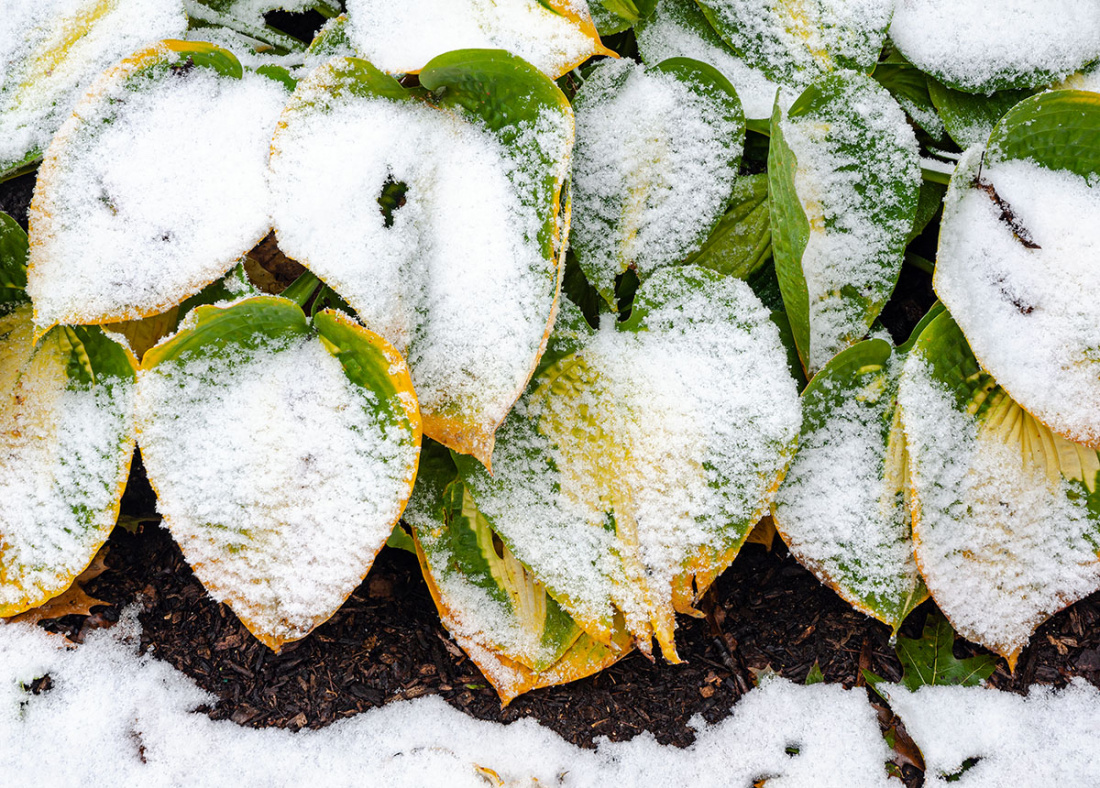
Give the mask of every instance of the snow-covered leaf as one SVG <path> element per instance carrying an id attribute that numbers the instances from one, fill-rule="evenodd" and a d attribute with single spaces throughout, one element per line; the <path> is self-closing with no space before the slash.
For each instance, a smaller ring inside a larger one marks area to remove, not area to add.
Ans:
<path id="1" fill-rule="evenodd" d="M 27 287 L 35 306 L 35 323 L 43 329 L 57 323 L 92 324 L 136 319 L 168 310 L 228 271 L 234 263 L 268 233 L 271 225 L 266 178 L 269 139 L 287 95 L 279 82 L 243 71 L 233 54 L 207 43 L 166 41 L 130 57 L 101 76 L 51 143 L 40 171 L 29 217 L 32 240 Z"/>
<path id="2" fill-rule="evenodd" d="M 988 95 L 977 95 L 953 89 L 930 77 L 927 81 L 929 95 L 949 136 L 963 149 L 986 142 L 995 125 L 1011 108 L 1034 92 L 1028 89 L 998 91 Z"/>
<path id="3" fill-rule="evenodd" d="M 642 281 L 658 269 L 678 263 L 698 249 L 727 207 L 736 178 L 745 132 L 740 102 L 730 82 L 711 66 L 685 58 L 675 58 L 648 69 L 628 60 L 606 61 L 591 72 L 573 100 L 578 124 L 574 168 L 574 209 L 573 250 L 587 277 L 609 304 L 615 304 L 615 277 L 632 268 Z"/>
<path id="4" fill-rule="evenodd" d="M 362 59 L 333 59 L 304 79 L 290 102 L 273 144 L 272 165 L 276 229 L 282 250 L 305 265 L 344 298 L 368 327 L 386 337 L 408 358 L 423 413 L 426 435 L 489 463 L 494 434 L 534 370 L 555 312 L 569 212 L 562 199 L 572 148 L 573 117 L 565 97 L 549 78 L 504 51 L 456 51 L 433 60 L 420 74 L 421 88 L 409 91 Z"/>
<path id="5" fill-rule="evenodd" d="M 667 659 L 677 661 L 673 636 L 675 612 L 694 613 L 694 602 L 733 559 L 754 524 L 765 511 L 787 463 L 799 425 L 799 405 L 776 328 L 746 284 L 691 266 L 660 270 L 638 289 L 629 321 L 585 330 L 576 308 L 562 309 L 568 333 L 560 344 L 552 337 L 550 351 L 558 359 L 541 370 L 501 430 L 492 475 L 466 456 L 455 459 L 480 513 L 506 546 L 587 633 L 600 643 L 611 644 L 623 622 L 639 648 L 648 653 L 655 635 Z"/>
<path id="6" fill-rule="evenodd" d="M 186 18 L 179 0 L 5 0 L 0 28 L 0 180 L 25 168 L 41 156 L 53 136 L 72 111 L 82 93 L 100 72 L 135 50 L 157 40 L 180 36 L 186 28 Z"/>
<path id="7" fill-rule="evenodd" d="M 362 580 L 401 514 L 415 479 L 420 439 L 420 420 L 406 364 L 388 343 L 337 312 L 320 312 L 309 322 L 299 306 L 284 298 L 260 295 L 228 306 L 202 306 L 193 311 L 177 335 L 146 353 L 139 382 L 138 415 L 142 455 L 150 481 L 158 493 L 158 510 L 200 580 L 215 598 L 228 604 L 257 638 L 274 649 L 302 637 L 330 617 Z"/>
<path id="8" fill-rule="evenodd" d="M 793 86 L 806 86 L 825 73 L 848 70 L 870 73 L 881 50 L 894 5 L 894 0 L 698 0 L 700 6 L 716 30 L 744 60 L 748 65 L 763 72 L 777 83 Z"/>
<path id="9" fill-rule="evenodd" d="M 615 55 L 602 45 L 586 2 L 573 0 L 410 0 L 400 3 L 383 0 L 348 0 L 349 39 L 363 57 L 389 74 L 417 73 L 432 59 L 446 52 L 462 49 L 504 49 L 525 60 L 555 80 L 595 55 Z"/>
<path id="10" fill-rule="evenodd" d="M 959 634 L 1004 656 L 1011 667 L 1033 631 L 1053 613 L 1100 588 L 1100 515 L 1100 494 L 1097 489 L 1100 454 L 1059 437 L 1023 410 L 979 365 L 950 314 L 945 312 L 934 319 L 920 336 L 905 365 L 898 393 L 910 459 L 913 527 L 916 559 L 932 596 Z"/>
<path id="11" fill-rule="evenodd" d="M 836 354 L 865 336 L 894 288 L 918 205 L 920 170 L 916 138 L 904 114 L 888 92 L 872 79 L 856 74 L 827 76 L 806 90 L 785 113 L 778 105 L 773 117 L 769 164 L 770 205 L 774 254 L 783 298 L 803 365 L 812 374 Z"/>
<path id="12" fill-rule="evenodd" d="M 610 644 L 600 643 L 584 632 L 550 595 L 527 567 L 520 563 L 492 529 L 486 517 L 478 509 L 472 491 L 463 481 L 447 449 L 433 442 L 425 446 L 415 492 L 404 517 L 414 528 L 418 557 L 444 624 L 497 690 L 505 705 L 522 692 L 578 679 L 607 667 L 630 650 L 630 635 L 622 627 L 616 631 Z"/>
<path id="13" fill-rule="evenodd" d="M 210 26 L 221 26 L 284 51 L 303 49 L 303 42 L 266 24 L 264 14 L 273 10 L 296 12 L 315 10 L 330 18 L 340 13 L 340 3 L 335 0 L 182 0 L 193 25 L 201 27 Z"/>
<path id="14" fill-rule="evenodd" d="M 1032 88 L 1048 84 L 1077 70 L 1100 57 L 1100 6 L 1093 0 L 1002 0 L 993 4 L 985 0 L 898 0 L 890 28 L 890 36 L 900 52 L 917 67 L 953 88 L 973 93 L 987 93 L 1010 88 Z"/>
<path id="15" fill-rule="evenodd" d="M 692 0 L 659 0 L 652 15 L 637 25 L 635 29 L 639 54 L 646 65 L 654 66 L 667 59 L 683 57 L 701 61 L 718 69 L 734 87 L 742 103 L 745 117 L 756 120 L 770 119 L 778 88 L 763 72 L 746 64 L 743 59 L 734 53 L 711 26 L 697 4 Z"/>
<path id="16" fill-rule="evenodd" d="M 1100 246 L 1100 93 L 1061 91 L 1030 97 L 1008 113 L 993 132 L 988 149 L 974 148 L 965 153 L 953 176 L 946 200 L 934 282 L 936 292 L 955 318 L 980 362 L 1022 407 L 1061 436 L 1100 448 L 1100 302 L 1093 296 L 1100 282 L 1094 262 Z"/>
<path id="17" fill-rule="evenodd" d="M 768 179 L 766 173 L 739 177 L 735 182 L 729 207 L 700 248 L 686 259 L 686 263 L 698 265 L 737 278 L 746 279 L 772 256 L 770 218 L 768 203 Z"/>

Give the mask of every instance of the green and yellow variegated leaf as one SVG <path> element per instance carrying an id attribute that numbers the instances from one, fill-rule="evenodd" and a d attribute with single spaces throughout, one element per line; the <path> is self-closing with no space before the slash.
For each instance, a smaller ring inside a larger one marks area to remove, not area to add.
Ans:
<path id="1" fill-rule="evenodd" d="M 947 312 L 935 318 L 917 341 L 902 374 L 899 397 L 910 458 L 913 527 L 916 559 L 934 600 L 960 634 L 1004 656 L 1011 667 L 1036 628 L 1055 612 L 1100 588 L 1100 494 L 1097 490 L 1100 457 L 1097 452 L 1056 435 L 1023 410 L 979 365 L 953 318 Z"/>
<path id="2" fill-rule="evenodd" d="M 1100 347 L 1094 327 L 1100 319 L 1100 303 L 1093 296 L 1096 270 L 1093 261 L 1100 236 L 1100 94 L 1081 91 L 1057 91 L 1029 97 L 1008 112 L 993 131 L 987 148 L 968 149 L 957 166 L 946 198 L 934 279 L 936 293 L 951 312 L 982 365 L 1033 416 L 1069 440 L 1100 448 Z"/>
<path id="3" fill-rule="evenodd" d="M 214 598 L 227 604 L 257 638 L 273 649 L 303 637 L 330 617 L 362 580 L 404 509 L 416 474 L 421 432 L 417 404 L 406 365 L 391 345 L 341 313 L 322 311 L 310 322 L 295 302 L 263 295 L 225 306 L 198 306 L 185 321 L 178 334 L 145 353 L 139 387 L 138 416 L 142 456 L 164 520 L 197 575 Z"/>
<path id="4" fill-rule="evenodd" d="M 356 50 L 382 70 L 391 74 L 418 73 L 433 59 L 446 52 L 463 49 L 502 49 L 522 59 L 555 80 L 595 55 L 616 55 L 602 45 L 587 5 L 563 0 L 449 0 L 446 4 L 417 0 L 397 4 L 378 0 L 350 0 L 346 3 L 349 20 L 349 38 Z"/>
<path id="5" fill-rule="evenodd" d="M 0 40 L 0 157 L 0 181 L 30 167 L 41 157 L 52 137 L 72 111 L 82 93 L 101 71 L 151 41 L 179 36 L 186 30 L 186 20 L 179 0 L 37 0 L 33 2 L 5 3 Z"/>
<path id="6" fill-rule="evenodd" d="M 921 177 L 916 139 L 902 110 L 885 89 L 870 78 L 855 73 L 825 77 L 806 90 L 786 113 L 777 105 L 768 160 L 772 241 L 780 287 L 803 365 L 811 374 L 822 368 L 835 354 L 863 338 L 888 299 L 900 273 L 905 245 L 916 215 Z"/>
<path id="7" fill-rule="evenodd" d="M 870 73 L 882 48 L 894 5 L 890 0 L 853 3 L 842 0 L 699 0 L 703 13 L 726 42 L 752 67 L 760 70 L 777 83 L 793 86 L 806 86 L 822 74 L 844 70 Z"/>
<path id="8" fill-rule="evenodd" d="M 731 84 L 712 66 L 685 58 L 673 58 L 648 69 L 627 60 L 607 61 L 592 71 L 575 97 L 577 136 L 574 188 L 575 209 L 572 248 L 587 278 L 609 304 L 615 304 L 615 279 L 630 268 L 642 281 L 657 270 L 680 263 L 699 249 L 730 203 L 743 146 L 745 127 L 740 102 Z"/>
<path id="9" fill-rule="evenodd" d="M 487 518 L 479 510 L 471 490 L 462 480 L 448 450 L 436 443 L 426 445 L 419 472 L 416 491 L 404 516 L 414 529 L 418 556 L 444 624 L 494 686 L 506 704 L 522 692 L 583 677 L 611 664 L 630 650 L 630 635 L 621 627 L 609 645 L 596 642 L 579 627 L 494 532 Z"/>
<path id="10" fill-rule="evenodd" d="M 455 457 L 464 485 L 476 500 L 478 510 L 508 549 L 591 638 L 611 647 L 624 624 L 638 647 L 648 653 L 655 636 L 668 660 L 677 661 L 673 635 L 675 612 L 693 614 L 696 600 L 731 561 L 766 508 L 787 462 L 799 424 L 798 403 L 777 331 L 768 314 L 745 284 L 693 266 L 660 270 L 638 289 L 629 322 L 604 325 L 599 332 L 574 331 L 564 344 L 550 343 L 561 356 L 541 370 L 502 428 L 491 475 L 469 457 Z"/>
<path id="11" fill-rule="evenodd" d="M 910 515 L 907 455 L 897 402 L 898 377 L 906 354 L 878 338 L 859 343 L 837 355 L 815 376 L 803 394 L 803 424 L 799 447 L 773 505 L 773 520 L 795 558 L 857 609 L 889 625 L 895 634 L 907 615 L 929 595 L 914 560 Z"/>
<path id="12" fill-rule="evenodd" d="M 135 442 L 134 401 L 136 362 L 129 350 L 94 327 L 56 327 L 35 344 L 30 305 L 20 306 L 0 317 L 0 491 L 0 616 L 9 617 L 40 605 L 65 591 L 92 560 L 115 524 Z"/>
<path id="13" fill-rule="evenodd" d="M 43 330 L 55 324 L 100 324 L 139 319 L 168 310 L 221 276 L 270 231 L 271 226 L 266 171 L 270 137 L 287 95 L 281 82 L 245 71 L 230 52 L 203 42 L 165 41 L 128 58 L 100 76 L 52 142 L 40 170 L 29 214 L 32 239 L 28 283 L 37 325 Z"/>
<path id="14" fill-rule="evenodd" d="M 562 201 L 573 141 L 573 116 L 565 96 L 547 77 L 519 59 L 500 51 L 462 50 L 437 57 L 421 71 L 419 88 L 409 90 L 362 59 L 333 59 L 304 79 L 289 104 L 274 140 L 272 160 L 276 229 L 282 250 L 305 265 L 345 299 L 367 326 L 385 336 L 408 358 L 423 412 L 426 435 L 489 464 L 495 431 L 524 388 L 541 354 L 556 308 L 569 220 L 568 200 Z"/>

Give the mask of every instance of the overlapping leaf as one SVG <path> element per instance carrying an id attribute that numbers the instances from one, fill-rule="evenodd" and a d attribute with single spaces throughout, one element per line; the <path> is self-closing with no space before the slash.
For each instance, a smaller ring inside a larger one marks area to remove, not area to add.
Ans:
<path id="1" fill-rule="evenodd" d="M 572 247 L 586 276 L 608 303 L 615 303 L 615 277 L 632 268 L 642 281 L 657 270 L 678 263 L 698 249 L 724 212 L 732 192 L 743 145 L 744 123 L 739 99 L 729 82 L 711 66 L 679 57 L 646 69 L 626 60 L 603 63 L 592 72 L 576 95 L 577 139 L 574 172 L 575 218 Z"/>
<path id="2" fill-rule="evenodd" d="M 629 321 L 593 331 L 567 302 L 540 372 L 501 430 L 492 475 L 468 457 L 456 456 L 464 495 L 470 494 L 480 518 L 588 636 L 605 645 L 615 644 L 624 626 L 637 646 L 648 653 L 655 636 L 668 660 L 677 661 L 673 635 L 675 612 L 692 613 L 695 601 L 735 556 L 751 528 L 765 510 L 787 461 L 799 423 L 798 403 L 776 329 L 747 285 L 692 266 L 662 270 L 639 288 Z"/>
<path id="3" fill-rule="evenodd" d="M 5 2 L 4 22 L 0 29 L 0 181 L 33 165 L 70 113 L 84 90 L 100 72 L 133 51 L 154 41 L 181 35 L 186 28 L 186 20 L 179 0 L 35 0 L 34 2 Z"/>
<path id="4" fill-rule="evenodd" d="M 63 593 L 88 565 L 107 538 L 115 521 L 134 446 L 135 435 L 133 402 L 136 362 L 128 350 L 96 328 L 55 328 L 35 343 L 30 305 L 16 287 L 26 256 L 26 237 L 10 218 L 0 213 L 0 332 L 0 591 L 0 616 L 13 616 Z"/>
<path id="5" fill-rule="evenodd" d="M 52 142 L 39 174 L 30 216 L 32 240 L 28 288 L 34 302 L 36 324 L 43 329 L 57 323 L 92 324 L 135 319 L 168 310 L 227 271 L 271 229 L 266 180 L 268 142 L 286 95 L 281 83 L 243 71 L 233 54 L 209 44 L 167 41 L 135 55 L 102 75 Z"/>
<path id="6" fill-rule="evenodd" d="M 275 221 L 281 249 L 306 265 L 346 300 L 367 326 L 385 336 L 407 355 L 429 436 L 489 463 L 495 431 L 524 387 L 538 360 L 555 311 L 569 212 L 561 197 L 568 173 L 573 133 L 572 113 L 562 93 L 549 79 L 521 60 L 503 52 L 478 50 L 449 53 L 431 62 L 420 74 L 420 88 L 409 91 L 362 59 L 334 59 L 303 80 L 288 107 L 273 144 L 272 169 L 276 198 Z"/>
<path id="7" fill-rule="evenodd" d="M 294 301 L 263 295 L 225 306 L 202 306 L 195 310 L 177 335 L 146 353 L 139 386 L 138 413 L 142 456 L 158 498 L 158 508 L 192 568 L 214 598 L 227 603 L 255 636 L 273 649 L 300 638 L 329 618 L 361 581 L 403 511 L 416 474 L 421 431 L 419 415 L 406 364 L 384 339 L 358 326 L 341 313 L 322 311 L 310 322 Z"/>
<path id="8" fill-rule="evenodd" d="M 1100 306 L 1093 295 L 1096 285 L 1095 251 L 1100 242 L 1100 94 L 1077 91 L 1058 91 L 1032 97 L 1015 106 L 994 129 L 987 149 L 970 149 L 957 167 L 946 201 L 934 285 L 938 295 L 954 316 L 980 362 L 1022 407 L 1059 434 L 1094 447 L 1100 446 L 1100 342 L 1095 326 L 1100 324 Z"/>
<path id="9" fill-rule="evenodd" d="M 285 52 L 303 49 L 303 43 L 266 23 L 264 14 L 273 10 L 283 10 L 292 12 L 317 11 L 327 17 L 332 17 L 340 13 L 340 3 L 332 0 L 245 0 L 183 0 L 193 27 L 220 26 L 273 46 Z"/>
<path id="10" fill-rule="evenodd" d="M 920 174 L 916 141 L 904 115 L 887 91 L 866 76 L 849 74 L 826 77 L 802 93 L 787 113 L 776 107 L 768 169 L 773 246 L 780 286 L 802 363 L 810 373 L 819 370 L 830 358 L 865 335 L 891 293 L 901 268 L 903 253 L 917 211 Z"/>
<path id="11" fill-rule="evenodd" d="M 947 312 L 935 318 L 921 335 L 905 364 L 899 395 L 911 466 L 913 531 L 918 564 L 934 600 L 960 634 L 1004 656 L 1011 667 L 1033 631 L 1054 612 L 1100 588 L 1100 495 L 1097 491 L 1100 458 L 1096 451 L 1060 438 L 1023 410 L 978 364 L 953 318 Z"/>

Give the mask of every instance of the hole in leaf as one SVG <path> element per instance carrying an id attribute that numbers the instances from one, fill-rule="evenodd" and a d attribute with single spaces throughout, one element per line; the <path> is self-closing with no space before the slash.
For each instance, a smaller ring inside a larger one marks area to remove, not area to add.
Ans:
<path id="1" fill-rule="evenodd" d="M 394 213 L 406 204 L 406 198 L 408 187 L 406 183 L 394 179 L 391 174 L 383 185 L 379 196 L 377 200 L 384 219 L 384 226 L 389 229 L 394 223 Z"/>
<path id="2" fill-rule="evenodd" d="M 498 535 L 494 532 L 492 535 L 492 542 L 494 551 L 498 557 L 503 560 L 504 556 L 504 544 Z"/>

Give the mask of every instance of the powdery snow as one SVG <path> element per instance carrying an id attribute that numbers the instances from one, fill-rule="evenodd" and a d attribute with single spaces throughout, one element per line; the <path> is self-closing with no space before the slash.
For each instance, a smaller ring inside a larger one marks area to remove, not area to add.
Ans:
<path id="1" fill-rule="evenodd" d="M 419 450 L 409 436 L 378 422 L 371 412 L 376 395 L 349 382 L 339 361 L 317 339 L 308 336 L 288 342 L 263 341 L 256 351 L 229 350 L 160 363 L 140 374 L 138 404 L 139 441 L 148 475 L 158 494 L 158 509 L 196 574 L 217 601 L 226 601 L 253 631 L 269 640 L 297 640 L 331 615 L 362 580 L 401 512 L 410 490 Z"/>
<path id="2" fill-rule="evenodd" d="M 12 784 L 89 785 L 93 784 L 218 786 L 233 785 L 301 786 L 323 781 L 326 786 L 382 785 L 403 788 L 440 785 L 479 788 L 487 784 L 478 767 L 494 770 L 508 786 L 558 785 L 568 788 L 609 785 L 692 785 L 701 788 L 750 784 L 759 777 L 784 788 L 819 788 L 825 784 L 853 788 L 891 788 L 883 764 L 891 757 L 863 688 L 847 691 L 836 685 L 799 686 L 777 677 L 746 694 L 726 720 L 712 725 L 696 718 L 697 741 L 685 750 L 659 745 L 649 733 L 622 744 L 601 740 L 595 750 L 578 749 L 530 719 L 504 725 L 469 718 L 437 697 L 395 702 L 317 730 L 252 729 L 210 719 L 195 708 L 217 701 L 167 664 L 135 653 L 140 633 L 132 608 L 112 630 L 91 633 L 83 646 L 65 648 L 65 641 L 26 624 L 0 625 L 0 770 Z M 52 688 L 36 696 L 23 688 L 48 673 Z M 42 758 L 44 742 L 54 751 L 79 754 L 72 758 Z"/>
<path id="3" fill-rule="evenodd" d="M 269 231 L 271 224 L 266 178 L 269 141 L 287 94 L 281 84 L 249 72 L 240 80 L 219 76 L 212 69 L 192 67 L 177 74 L 166 68 L 137 90 L 133 89 L 134 65 L 110 71 L 97 82 L 52 143 L 39 174 L 30 213 L 31 247 L 27 289 L 35 305 L 35 322 L 44 328 L 55 323 L 99 323 L 138 318 L 170 308 L 224 273 Z"/>
<path id="4" fill-rule="evenodd" d="M 1100 304 L 1094 295 L 1100 288 L 1100 270 L 1094 262 L 1100 257 L 1100 189 L 1073 173 L 1050 170 L 1027 161 L 1005 161 L 981 166 L 981 177 L 1011 209 L 1019 223 L 1016 228 L 1000 218 L 1002 211 L 986 190 L 973 187 L 982 151 L 972 148 L 960 164 L 946 199 L 934 284 L 937 293 L 957 321 L 979 361 L 1021 405 L 1056 432 L 1093 446 L 1100 444 Z M 1015 236 L 1020 227 L 1039 248 L 1028 248 Z"/>
<path id="5" fill-rule="evenodd" d="M 577 136 L 574 158 L 573 247 L 591 282 L 609 298 L 616 276 L 632 265 L 643 280 L 657 269 L 674 264 L 696 251 L 727 206 L 738 171 L 728 163 L 740 156 L 743 128 L 726 118 L 724 105 L 709 95 L 694 91 L 677 77 L 624 60 L 607 61 L 589 74 L 575 100 Z"/>
<path id="6" fill-rule="evenodd" d="M 132 52 L 161 39 L 179 37 L 186 29 L 187 21 L 179 0 L 4 0 L 3 17 L 0 27 L 0 171 L 22 160 L 28 152 L 45 149 L 84 91 L 101 72 Z"/>
<path id="7" fill-rule="evenodd" d="M 993 4 L 987 0 L 897 0 L 889 35 L 903 55 L 916 66 L 961 89 L 976 92 L 988 92 L 1009 83 L 1016 87 L 1038 87 L 1065 76 L 1100 57 L 1100 5 L 1093 0 L 1001 0 Z"/>
<path id="8" fill-rule="evenodd" d="M 347 0 L 350 39 L 362 56 L 379 68 L 390 73 L 417 72 L 435 56 L 457 49 L 505 49 L 522 58 L 554 79 L 593 56 L 605 53 L 601 47 L 585 0 L 569 0 L 550 3 L 555 9 L 568 11 L 569 16 L 546 7 L 540 0 L 413 0 L 397 3 L 386 0 Z"/>

